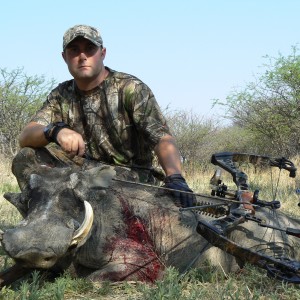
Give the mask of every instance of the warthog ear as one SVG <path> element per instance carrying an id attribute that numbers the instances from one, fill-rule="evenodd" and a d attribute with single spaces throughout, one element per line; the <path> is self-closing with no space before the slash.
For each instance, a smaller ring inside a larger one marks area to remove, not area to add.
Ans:
<path id="1" fill-rule="evenodd" d="M 29 185 L 31 189 L 37 188 L 37 187 L 41 186 L 43 180 L 41 176 L 36 174 L 31 174 L 30 176 Z"/>
<path id="2" fill-rule="evenodd" d="M 27 214 L 27 206 L 24 202 L 21 193 L 6 193 L 2 196 L 18 209 L 18 210 L 24 219 L 25 218 Z"/>
<path id="3" fill-rule="evenodd" d="M 85 172 L 74 173 L 70 175 L 70 181 L 72 188 L 79 188 L 79 185 L 84 185 L 84 187 L 89 189 L 98 188 L 106 188 L 110 186 L 112 182 L 113 177 L 117 174 L 116 173 L 113 167 L 107 166 L 104 167 L 102 166 L 98 167 L 97 167 L 84 171 Z"/>
<path id="4" fill-rule="evenodd" d="M 89 187 L 92 188 L 106 188 L 110 186 L 112 182 L 112 179 L 116 176 L 116 172 L 113 167 L 107 166 L 103 167 L 101 167 L 93 168 L 87 171 L 89 179 Z"/>

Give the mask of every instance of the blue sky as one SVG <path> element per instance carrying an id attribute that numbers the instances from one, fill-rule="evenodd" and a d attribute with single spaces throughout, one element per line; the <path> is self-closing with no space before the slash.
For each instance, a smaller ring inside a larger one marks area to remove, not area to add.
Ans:
<path id="1" fill-rule="evenodd" d="M 98 0 L 82 1 L 74 0 L 16 1 L 12 0 L 2 2 L 0 20 L 2 42 L 0 48 L 0 67 L 11 70 L 21 66 L 28 75 L 44 75 L 48 78 L 55 78 L 58 83 L 71 78 L 61 56 L 62 36 L 67 29 L 76 24 L 88 24 L 100 29 L 107 52 L 105 64 L 113 69 L 133 74 L 141 79 L 150 86 L 162 108 L 168 107 L 173 110 L 182 109 L 210 117 L 221 113 L 221 109 L 211 109 L 213 99 L 224 100 L 234 87 L 242 87 L 248 82 L 252 80 L 254 75 L 263 71 L 260 67 L 264 62 L 263 56 L 268 55 L 277 57 L 279 52 L 285 55 L 291 53 L 291 46 L 297 46 L 300 39 L 300 0 L 187 0 L 183 1 L 171 0 L 113 0 L 107 1 Z"/>

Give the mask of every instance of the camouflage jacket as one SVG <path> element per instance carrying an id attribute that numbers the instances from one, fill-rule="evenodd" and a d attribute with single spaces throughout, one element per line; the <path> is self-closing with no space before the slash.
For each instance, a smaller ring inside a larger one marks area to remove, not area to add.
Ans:
<path id="1" fill-rule="evenodd" d="M 114 71 L 106 67 L 109 72 L 108 77 L 98 86 L 92 90 L 85 92 L 80 91 L 76 86 L 74 80 L 67 81 L 60 84 L 51 92 L 41 108 L 31 120 L 41 124 L 46 125 L 52 122 L 62 121 L 70 125 L 72 129 L 76 131 L 82 135 L 87 145 L 88 154 L 94 159 L 110 163 L 124 165 L 137 165 L 147 167 L 152 166 L 153 154 L 153 149 L 163 135 L 170 134 L 169 129 L 152 92 L 149 87 L 137 78 L 131 75 Z"/>

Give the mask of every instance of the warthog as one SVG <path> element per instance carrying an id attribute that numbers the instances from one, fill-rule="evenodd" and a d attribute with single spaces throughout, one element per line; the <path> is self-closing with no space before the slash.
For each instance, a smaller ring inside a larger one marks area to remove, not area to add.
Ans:
<path id="1" fill-rule="evenodd" d="M 126 280 L 155 281 L 163 276 L 164 269 L 168 266 L 175 266 L 181 273 L 192 267 L 200 267 L 204 260 L 209 260 L 212 264 L 219 265 L 227 272 L 236 270 L 238 266 L 234 257 L 210 245 L 196 230 L 199 218 L 205 217 L 191 211 L 180 212 L 170 195 L 156 188 L 132 184 L 136 180 L 129 169 L 100 165 L 86 167 L 85 170 L 71 167 L 53 168 L 46 166 L 35 167 L 31 172 L 28 186 L 20 193 L 6 193 L 5 198 L 11 203 L 16 206 L 24 218 L 16 227 L 5 231 L 2 237 L 2 244 L 8 255 L 14 259 L 17 265 L 30 269 L 51 269 L 59 272 L 69 268 L 75 276 L 84 276 L 94 280 L 108 280 L 115 281 Z M 277 249 L 287 249 L 295 259 L 300 259 L 298 240 L 293 237 L 283 238 L 279 232 L 259 227 L 253 222 L 245 222 L 237 227 L 230 235 L 231 239 L 253 249 L 258 245 L 266 247 L 274 246 L 275 235 L 279 244 L 276 244 Z M 299 227 L 299 222 L 281 213 L 278 223 L 265 207 L 256 213 L 272 224 L 283 226 Z"/>

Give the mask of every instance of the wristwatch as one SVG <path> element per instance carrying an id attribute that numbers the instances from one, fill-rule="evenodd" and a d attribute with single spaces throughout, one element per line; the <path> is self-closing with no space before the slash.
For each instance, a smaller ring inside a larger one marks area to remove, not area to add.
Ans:
<path id="1" fill-rule="evenodd" d="M 45 138 L 49 141 L 47 142 L 53 142 L 52 137 L 51 139 L 51 134 L 53 129 L 55 125 L 55 123 L 51 123 L 49 124 L 45 127 L 43 131 L 44 133 Z"/>
<path id="2" fill-rule="evenodd" d="M 57 136 L 60 130 L 64 128 L 69 128 L 71 127 L 67 124 L 63 122 L 53 122 L 55 123 L 51 123 L 45 127 L 43 131 L 44 133 L 45 138 L 49 141 L 47 142 L 54 142 L 59 145 L 59 144 L 57 141 Z"/>

